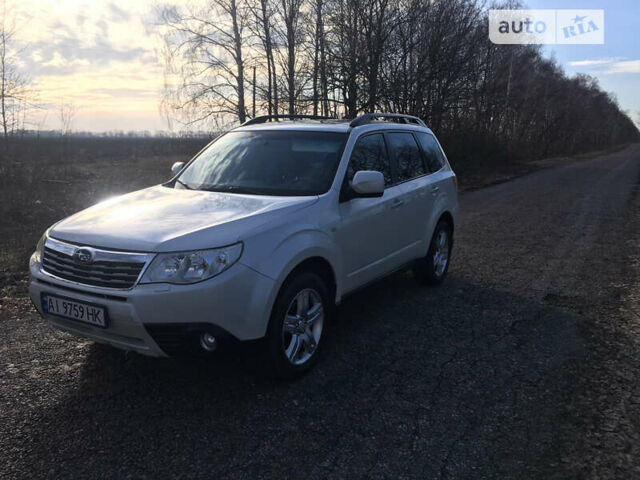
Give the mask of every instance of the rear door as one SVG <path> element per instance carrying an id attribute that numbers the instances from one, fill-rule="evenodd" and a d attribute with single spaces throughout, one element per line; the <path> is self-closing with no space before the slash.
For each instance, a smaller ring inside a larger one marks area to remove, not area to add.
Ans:
<path id="1" fill-rule="evenodd" d="M 412 131 L 385 133 L 396 172 L 396 178 L 402 190 L 401 199 L 404 204 L 404 213 L 401 226 L 398 234 L 403 236 L 403 242 L 406 247 L 403 257 L 405 262 L 423 255 L 426 228 L 433 208 L 433 189 L 430 171 L 420 148 Z"/>
<path id="2" fill-rule="evenodd" d="M 401 198 L 404 192 L 401 185 L 395 184 L 384 135 L 376 132 L 361 136 L 357 141 L 350 158 L 345 179 L 347 183 L 351 181 L 356 172 L 362 170 L 375 170 L 383 173 L 385 180 L 385 190 L 382 197 L 374 198 L 354 198 L 340 203 L 339 208 L 341 219 L 340 226 L 336 233 L 339 243 L 342 247 L 344 269 L 346 273 L 345 291 L 352 290 L 377 278 L 394 269 L 403 253 L 403 249 L 406 245 L 406 238 L 402 233 L 406 220 L 405 202 Z"/>
<path id="3" fill-rule="evenodd" d="M 454 180 L 454 175 L 447 163 L 445 156 L 438 142 L 433 134 L 425 132 L 415 132 L 415 135 L 422 149 L 426 166 L 430 169 L 428 189 L 431 195 L 432 208 L 437 210 L 431 218 L 430 222 L 427 226 L 426 233 L 422 236 L 430 236 L 435 226 L 439 213 L 445 209 L 449 209 L 457 202 L 456 198 L 456 188 Z"/>

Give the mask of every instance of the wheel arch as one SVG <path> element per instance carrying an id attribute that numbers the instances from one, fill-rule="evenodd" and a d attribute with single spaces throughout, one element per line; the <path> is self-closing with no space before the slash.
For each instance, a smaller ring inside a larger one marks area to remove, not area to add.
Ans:
<path id="1" fill-rule="evenodd" d="M 452 230 L 452 237 L 455 227 L 455 222 L 452 214 L 447 210 L 445 210 L 445 211 L 441 213 L 436 224 L 436 226 L 439 222 L 444 221 L 446 221 L 450 226 Z"/>
<path id="2" fill-rule="evenodd" d="M 438 213 L 434 212 L 431 212 L 425 230 L 425 237 L 426 241 L 424 245 L 423 255 L 426 255 L 429 247 L 430 242 L 434 234 L 436 228 L 439 223 L 444 220 L 451 226 L 452 234 L 452 241 L 453 241 L 455 226 L 455 222 L 453 213 L 449 209 L 444 209 Z"/>
<path id="3" fill-rule="evenodd" d="M 330 297 L 334 303 L 336 301 L 337 287 L 337 280 L 336 273 L 330 261 L 322 255 L 313 255 L 299 261 L 289 269 L 288 273 L 284 276 L 278 287 L 278 294 L 289 278 L 300 272 L 312 272 L 317 274 L 323 281 L 327 287 Z"/>

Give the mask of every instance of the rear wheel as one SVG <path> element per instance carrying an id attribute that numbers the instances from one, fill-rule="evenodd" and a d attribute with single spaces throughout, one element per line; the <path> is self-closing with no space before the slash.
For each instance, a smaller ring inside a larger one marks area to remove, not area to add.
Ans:
<path id="1" fill-rule="evenodd" d="M 273 372 L 278 378 L 291 379 L 304 373 L 317 361 L 319 350 L 327 322 L 329 301 L 326 286 L 318 275 L 311 272 L 299 272 L 287 280 L 278 296 L 272 312 L 267 337 L 269 359 Z"/>
<path id="2" fill-rule="evenodd" d="M 421 283 L 429 285 L 436 285 L 442 283 L 446 276 L 451 258 L 452 240 L 453 230 L 448 221 L 440 220 L 436 227 L 426 256 L 418 261 L 413 269 L 415 278 Z"/>

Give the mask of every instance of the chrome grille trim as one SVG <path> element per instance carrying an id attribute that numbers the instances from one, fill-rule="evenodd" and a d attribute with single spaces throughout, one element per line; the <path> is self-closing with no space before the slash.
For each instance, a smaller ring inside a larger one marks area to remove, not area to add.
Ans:
<path id="1" fill-rule="evenodd" d="M 79 285 L 121 290 L 129 290 L 136 285 L 155 254 L 145 253 L 116 251 L 71 244 L 50 238 L 46 238 L 42 261 L 41 271 L 46 274 L 57 279 Z M 91 250 L 93 258 L 92 263 L 84 264 L 76 262 L 73 256 L 78 249 L 86 249 Z"/>

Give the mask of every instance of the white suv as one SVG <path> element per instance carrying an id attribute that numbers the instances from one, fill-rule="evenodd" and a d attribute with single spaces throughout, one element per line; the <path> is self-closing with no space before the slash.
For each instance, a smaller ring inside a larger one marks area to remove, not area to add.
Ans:
<path id="1" fill-rule="evenodd" d="M 364 114 L 350 122 L 310 116 L 260 116 L 217 138 L 187 164 L 174 164 L 170 182 L 107 200 L 60 221 L 45 232 L 30 260 L 30 296 L 39 312 L 55 327 L 124 349 L 161 357 L 189 350 L 212 351 L 223 341 L 264 339 L 270 364 L 277 375 L 290 378 L 308 369 L 317 358 L 333 307 L 351 292 L 405 266 L 411 266 L 418 280 L 431 285 L 443 281 L 448 269 L 458 208 L 455 176 L 434 134 L 418 118 L 394 114 Z"/>

